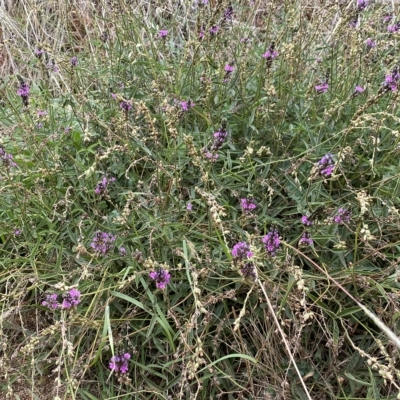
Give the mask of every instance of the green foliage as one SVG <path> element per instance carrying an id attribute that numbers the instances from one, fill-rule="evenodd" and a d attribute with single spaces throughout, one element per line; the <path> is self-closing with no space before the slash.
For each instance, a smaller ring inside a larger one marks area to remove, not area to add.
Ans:
<path id="1" fill-rule="evenodd" d="M 400 392 L 399 352 L 392 335 L 399 333 L 399 205 L 400 193 L 398 91 L 385 86 L 385 77 L 396 72 L 397 33 L 388 33 L 383 17 L 394 10 L 377 3 L 357 12 L 357 4 L 316 8 L 300 0 L 279 2 L 180 2 L 118 2 L 109 10 L 97 2 L 81 2 L 37 3 L 4 11 L 4 77 L 1 83 L 1 183 L 0 338 L 4 373 L 0 386 L 8 399 L 28 394 L 40 399 L 310 399 L 397 399 Z M 69 309 L 52 309 L 43 304 L 47 294 L 65 295 L 73 287 L 81 291 L 81 303 Z M 244 261 L 231 252 L 239 241 L 249 244 L 256 278 L 244 277 Z M 117 237 L 108 251 L 97 251 L 92 241 L 98 231 Z M 111 356 L 130 353 L 128 373 L 109 370 Z M 275 257 L 262 242 L 272 228 L 279 232 L 281 243 Z M 149 272 L 168 271 L 172 277 L 165 290 L 157 287 Z M 23 80 L 30 88 L 28 106 L 17 92 Z M 327 154 L 333 154 L 332 170 L 325 173 L 320 161 Z M 241 199 L 248 199 L 257 206 L 248 212 L 241 207 Z M 330 85 L 325 93 L 315 88 L 324 82 Z M 262 57 L 269 51 L 278 51 L 276 58 Z M 308 216 L 313 225 L 302 225 L 302 216 Z M 377 47 L 367 47 L 367 38 L 375 39 Z M 301 244 L 308 233 L 314 244 Z M 17 166 L 10 166 L 7 154 L 11 154 Z M 161 29 L 169 30 L 165 38 L 158 37 Z M 361 86 L 366 90 L 356 94 L 355 86 Z M 357 18 L 358 27 L 348 25 Z"/>

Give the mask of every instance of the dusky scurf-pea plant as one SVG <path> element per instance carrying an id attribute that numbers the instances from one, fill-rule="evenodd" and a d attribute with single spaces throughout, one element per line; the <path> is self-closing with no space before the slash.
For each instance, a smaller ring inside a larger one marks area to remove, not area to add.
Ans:
<path id="1" fill-rule="evenodd" d="M 210 0 L 101 1 L 31 2 L 8 1 L 1 9 L 0 154 L 1 248 L 0 299 L 1 399 L 25 398 L 46 400 L 141 399 L 278 399 L 397 399 L 400 392 L 399 318 L 400 312 L 398 240 L 400 236 L 399 165 L 399 5 L 395 2 L 356 0 L 349 2 L 297 0 L 268 1 Z"/>

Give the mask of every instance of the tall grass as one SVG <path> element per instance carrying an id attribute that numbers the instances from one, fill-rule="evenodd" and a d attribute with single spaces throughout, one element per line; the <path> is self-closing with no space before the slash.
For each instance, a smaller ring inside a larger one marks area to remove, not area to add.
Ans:
<path id="1" fill-rule="evenodd" d="M 399 338 L 399 180 L 398 45 L 397 5 L 359 1 L 346 4 L 320 1 L 169 1 L 133 2 L 21 0 L 1 3 L 1 157 L 0 298 L 1 388 L 4 398 L 60 399 L 400 399 Z"/>

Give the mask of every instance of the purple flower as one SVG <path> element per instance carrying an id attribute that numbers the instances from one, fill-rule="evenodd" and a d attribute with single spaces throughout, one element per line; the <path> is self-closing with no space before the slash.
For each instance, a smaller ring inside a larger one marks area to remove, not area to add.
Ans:
<path id="1" fill-rule="evenodd" d="M 171 276 L 168 271 L 167 271 L 162 268 L 157 269 L 159 270 L 153 271 L 149 274 L 150 278 L 156 281 L 156 287 L 161 290 L 164 290 L 168 284 L 170 280 Z"/>
<path id="2" fill-rule="evenodd" d="M 400 75 L 399 68 L 400 67 L 396 66 L 389 75 L 385 76 L 385 81 L 383 85 L 383 88 L 388 91 L 389 90 L 396 91 L 397 89 L 397 84 L 400 79 Z"/>
<path id="3" fill-rule="evenodd" d="M 368 6 L 369 2 L 365 0 L 358 0 L 358 11 L 362 11 Z"/>
<path id="4" fill-rule="evenodd" d="M 78 60 L 76 56 L 75 56 L 71 58 L 70 63 L 71 61 L 71 66 L 74 67 L 76 67 L 78 64 Z"/>
<path id="5" fill-rule="evenodd" d="M 10 154 L 6 153 L 4 149 L 0 145 L 0 158 L 2 161 L 3 166 L 4 166 L 9 169 L 9 168 L 14 167 L 17 165 L 13 160 L 13 156 Z"/>
<path id="6" fill-rule="evenodd" d="M 91 246 L 95 251 L 97 253 L 102 255 L 106 255 L 111 249 L 116 238 L 112 235 L 108 233 L 98 231 L 95 235 L 91 244 Z"/>
<path id="7" fill-rule="evenodd" d="M 195 105 L 190 99 L 187 101 L 182 101 L 179 103 L 183 111 L 187 112 L 190 108 L 195 106 Z"/>
<path id="8" fill-rule="evenodd" d="M 219 155 L 218 154 L 214 154 L 211 152 L 206 148 L 203 149 L 204 155 L 205 157 L 211 161 L 214 162 L 218 159 Z"/>
<path id="9" fill-rule="evenodd" d="M 306 226 L 310 226 L 313 225 L 313 221 L 312 221 L 309 216 L 303 215 L 301 219 L 302 224 Z"/>
<path id="10" fill-rule="evenodd" d="M 130 111 L 132 109 L 132 105 L 131 101 L 122 101 L 120 104 L 121 109 L 122 109 L 126 112 Z"/>
<path id="11" fill-rule="evenodd" d="M 226 64 L 224 68 L 224 71 L 228 74 L 232 73 L 234 71 L 234 67 L 228 64 Z"/>
<path id="12" fill-rule="evenodd" d="M 387 23 L 388 22 L 392 20 L 393 18 L 393 16 L 392 15 L 388 15 L 384 17 L 383 21 Z"/>
<path id="13" fill-rule="evenodd" d="M 42 305 L 51 309 L 56 309 L 61 307 L 57 300 L 58 295 L 56 294 L 50 294 L 46 295 L 46 301 L 45 299 L 42 303 Z"/>
<path id="14" fill-rule="evenodd" d="M 162 38 L 166 38 L 168 34 L 169 31 L 167 30 L 159 30 L 159 37 Z"/>
<path id="15" fill-rule="evenodd" d="M 327 153 L 327 154 L 323 156 L 321 160 L 318 162 L 319 172 L 322 176 L 329 177 L 332 173 L 333 171 L 335 166 L 332 154 L 331 153 Z"/>
<path id="16" fill-rule="evenodd" d="M 347 209 L 339 208 L 336 215 L 334 216 L 333 220 L 334 222 L 339 224 L 343 224 L 350 221 L 351 217 L 351 211 Z"/>
<path id="17" fill-rule="evenodd" d="M 47 111 L 43 110 L 38 110 L 37 113 L 38 117 L 46 116 L 48 114 Z"/>
<path id="18" fill-rule="evenodd" d="M 22 232 L 23 231 L 19 229 L 15 229 L 13 232 L 14 236 L 19 236 Z"/>
<path id="19" fill-rule="evenodd" d="M 38 58 L 42 58 L 41 57 L 45 52 L 46 51 L 40 48 L 36 48 L 34 52 L 36 57 Z"/>
<path id="20" fill-rule="evenodd" d="M 72 307 L 76 307 L 80 302 L 80 298 L 81 294 L 76 288 L 72 288 L 68 293 L 63 296 L 63 301 L 61 307 L 64 309 L 68 309 Z"/>
<path id="21" fill-rule="evenodd" d="M 113 371 L 117 373 L 125 374 L 128 370 L 129 369 L 128 362 L 131 356 L 129 353 L 127 353 L 120 355 L 116 355 L 112 357 L 109 364 L 109 368 Z"/>
<path id="22" fill-rule="evenodd" d="M 213 26 L 209 31 L 211 35 L 216 35 L 219 29 L 219 26 Z"/>
<path id="23" fill-rule="evenodd" d="M 276 44 L 272 43 L 267 50 L 267 51 L 261 56 L 267 60 L 268 65 L 270 65 L 273 60 L 278 57 L 279 53 L 275 50 L 274 51 L 275 45 Z"/>
<path id="24" fill-rule="evenodd" d="M 199 36 L 199 38 L 203 38 L 205 36 L 205 32 L 204 27 L 203 25 L 200 29 Z"/>
<path id="25" fill-rule="evenodd" d="M 188 212 L 189 210 L 189 212 L 192 211 L 192 207 L 193 207 L 192 203 L 188 203 L 186 208 Z"/>
<path id="26" fill-rule="evenodd" d="M 94 191 L 95 191 L 96 194 L 103 195 L 106 193 L 107 189 L 107 187 L 110 183 L 115 181 L 115 178 L 113 177 L 110 178 L 104 177 L 102 179 L 97 185 Z"/>
<path id="27" fill-rule="evenodd" d="M 271 256 L 275 256 L 277 251 L 280 247 L 281 239 L 278 232 L 275 228 L 271 228 L 270 232 L 262 238 L 262 243 L 263 241 L 266 250 Z"/>
<path id="28" fill-rule="evenodd" d="M 126 256 L 127 252 L 128 251 L 124 248 L 126 247 L 121 247 L 120 246 L 119 251 L 120 256 Z"/>
<path id="29" fill-rule="evenodd" d="M 392 33 L 396 33 L 399 32 L 400 28 L 400 23 L 398 22 L 393 25 L 389 25 L 387 28 L 388 32 Z"/>
<path id="30" fill-rule="evenodd" d="M 329 87 L 328 83 L 326 81 L 322 81 L 320 85 L 315 86 L 315 89 L 317 92 L 319 94 L 327 92 L 327 91 Z"/>
<path id="31" fill-rule="evenodd" d="M 246 212 L 252 211 L 253 210 L 257 207 L 255 203 L 251 200 L 246 198 L 242 198 L 240 201 L 242 210 Z"/>
<path id="32" fill-rule="evenodd" d="M 362 93 L 366 90 L 364 88 L 360 86 L 356 86 L 355 89 L 355 91 L 353 91 L 357 94 Z"/>
<path id="33" fill-rule="evenodd" d="M 223 128 L 221 128 L 221 129 L 213 134 L 213 136 L 214 140 L 213 145 L 211 148 L 212 152 L 215 152 L 219 150 L 222 146 L 228 134 L 226 130 Z"/>
<path id="34" fill-rule="evenodd" d="M 245 242 L 239 242 L 233 246 L 231 253 L 234 258 L 237 259 L 252 258 L 253 254 L 250 250 L 250 249 L 249 245 Z"/>
<path id="35" fill-rule="evenodd" d="M 30 93 L 30 89 L 28 85 L 24 82 L 21 82 L 20 86 L 17 91 L 17 95 L 21 96 L 23 103 L 24 106 L 28 106 L 29 97 Z"/>
<path id="36" fill-rule="evenodd" d="M 302 236 L 299 241 L 299 245 L 309 245 L 309 246 L 313 245 L 313 241 L 309 232 L 304 232 Z"/>
<path id="37" fill-rule="evenodd" d="M 223 22 L 227 22 L 226 21 L 234 19 L 233 18 L 233 8 L 232 6 L 228 6 L 228 7 L 225 11 L 223 17 Z"/>
<path id="38" fill-rule="evenodd" d="M 376 47 L 376 43 L 372 38 L 368 38 L 365 43 L 366 43 L 366 46 L 370 48 Z"/>
<path id="39" fill-rule="evenodd" d="M 255 267 L 253 263 L 254 262 L 248 262 L 244 264 L 244 265 L 240 270 L 244 278 L 249 279 L 254 279 L 256 278 L 256 274 Z"/>

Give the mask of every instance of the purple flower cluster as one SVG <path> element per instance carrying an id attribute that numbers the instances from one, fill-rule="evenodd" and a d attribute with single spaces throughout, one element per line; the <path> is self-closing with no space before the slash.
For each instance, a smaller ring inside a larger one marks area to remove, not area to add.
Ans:
<path id="1" fill-rule="evenodd" d="M 245 242 L 239 242 L 233 246 L 231 253 L 234 258 L 237 259 L 252 258 L 253 254 L 250 250 L 250 249 L 249 245 Z"/>
<path id="2" fill-rule="evenodd" d="M 370 48 L 376 47 L 376 43 L 372 38 L 368 38 L 365 43 L 366 43 L 366 46 Z"/>
<path id="3" fill-rule="evenodd" d="M 228 6 L 228 7 L 225 11 L 223 17 L 223 23 L 225 22 L 233 19 L 233 8 L 232 6 Z"/>
<path id="4" fill-rule="evenodd" d="M 302 236 L 299 241 L 299 245 L 307 245 L 311 246 L 313 243 L 313 241 L 309 232 L 304 232 Z"/>
<path id="5" fill-rule="evenodd" d="M 81 302 L 80 298 L 82 294 L 75 288 L 71 288 L 69 292 L 63 295 L 63 299 L 62 303 L 59 303 L 57 294 L 50 294 L 46 295 L 46 300 L 42 301 L 42 305 L 47 307 L 51 309 L 69 309 L 77 306 Z"/>
<path id="6" fill-rule="evenodd" d="M 228 134 L 228 132 L 223 128 L 221 128 L 221 129 L 213 134 L 214 141 L 212 147 L 211 146 L 211 151 L 214 152 L 218 151 L 222 146 Z"/>
<path id="7" fill-rule="evenodd" d="M 76 56 L 75 56 L 71 58 L 70 62 L 72 67 L 76 67 L 78 64 L 78 60 Z"/>
<path id="8" fill-rule="evenodd" d="M 219 26 L 215 25 L 216 26 L 211 27 L 209 31 L 211 35 L 216 35 L 219 30 Z"/>
<path id="9" fill-rule="evenodd" d="M 327 153 L 327 154 L 323 156 L 321 160 L 318 162 L 319 172 L 319 173 L 325 177 L 330 177 L 334 169 L 335 165 L 332 154 L 331 153 Z"/>
<path id="10" fill-rule="evenodd" d="M 113 371 L 117 373 L 125 374 L 128 370 L 129 369 L 128 362 L 131 356 L 129 353 L 127 353 L 120 355 L 116 355 L 112 357 L 109 364 L 109 368 Z"/>
<path id="11" fill-rule="evenodd" d="M 400 75 L 399 68 L 400 67 L 396 66 L 389 75 L 385 76 L 385 81 L 383 85 L 383 88 L 387 91 L 392 90 L 390 91 L 395 91 L 397 90 L 397 86 L 400 79 Z"/>
<path id="12" fill-rule="evenodd" d="M 132 109 L 132 105 L 131 101 L 122 101 L 120 104 L 121 109 L 122 109 L 126 112 L 130 111 Z"/>
<path id="13" fill-rule="evenodd" d="M 189 109 L 195 106 L 195 102 L 194 104 L 190 99 L 187 101 L 182 101 L 179 103 L 181 107 L 182 111 L 189 111 Z"/>
<path id="14" fill-rule="evenodd" d="M 41 48 L 36 48 L 34 52 L 36 57 L 38 58 L 42 58 L 41 57 L 45 52 L 46 51 Z"/>
<path id="15" fill-rule="evenodd" d="M 354 92 L 355 94 L 359 94 L 364 92 L 366 90 L 361 86 L 356 86 Z"/>
<path id="16" fill-rule="evenodd" d="M 76 288 L 72 288 L 68 293 L 63 296 L 63 301 L 61 307 L 61 308 L 66 309 L 77 306 L 80 302 L 80 298 L 81 294 Z"/>
<path id="17" fill-rule="evenodd" d="M 256 274 L 255 267 L 253 263 L 254 262 L 246 262 L 240 270 L 244 278 L 249 279 L 254 279 L 256 278 Z"/>
<path id="18" fill-rule="evenodd" d="M 103 177 L 101 181 L 97 183 L 97 185 L 95 189 L 95 193 L 99 195 L 103 195 L 106 193 L 107 189 L 107 187 L 110 183 L 115 181 L 115 178 L 113 177 L 109 178 L 105 177 Z"/>
<path id="19" fill-rule="evenodd" d="M 329 87 L 328 83 L 326 81 L 322 81 L 320 85 L 315 86 L 315 89 L 317 92 L 319 94 L 327 92 L 327 91 Z"/>
<path id="20" fill-rule="evenodd" d="M 275 228 L 271 228 L 270 232 L 262 238 L 262 243 L 263 241 L 266 250 L 271 256 L 275 256 L 277 251 L 280 247 L 281 239 L 278 232 Z"/>
<path id="21" fill-rule="evenodd" d="M 126 256 L 127 252 L 126 248 L 125 247 L 121 247 L 120 246 L 119 251 L 120 256 L 124 256 L 122 257 Z"/>
<path id="22" fill-rule="evenodd" d="M 301 219 L 302 224 L 306 226 L 309 226 L 313 225 L 313 222 L 311 218 L 305 215 L 303 215 Z"/>
<path id="23" fill-rule="evenodd" d="M 168 34 L 169 31 L 167 30 L 159 30 L 159 37 L 162 38 L 166 38 Z"/>
<path id="24" fill-rule="evenodd" d="M 339 224 L 343 224 L 350 221 L 351 217 L 351 211 L 347 209 L 341 208 L 339 208 L 336 215 L 334 216 L 333 220 L 334 222 Z"/>
<path id="25" fill-rule="evenodd" d="M 4 149 L 0 145 L 0 158 L 2 162 L 3 166 L 4 166 L 7 168 L 15 167 L 17 165 L 13 160 L 13 156 L 10 154 L 6 153 Z"/>
<path id="26" fill-rule="evenodd" d="M 20 86 L 17 91 L 17 95 L 21 97 L 24 106 L 28 106 L 30 92 L 30 88 L 29 87 L 25 82 L 21 82 Z"/>
<path id="27" fill-rule="evenodd" d="M 277 58 L 279 54 L 275 49 L 274 51 L 275 45 L 276 44 L 272 43 L 267 50 L 267 51 L 261 56 L 267 60 L 267 65 L 269 66 L 275 58 Z"/>
<path id="28" fill-rule="evenodd" d="M 244 198 L 243 197 L 240 201 L 242 210 L 246 212 L 249 212 L 253 210 L 257 207 L 255 203 L 250 199 Z"/>
<path id="29" fill-rule="evenodd" d="M 116 238 L 116 237 L 108 233 L 98 231 L 95 235 L 91 244 L 91 246 L 98 254 L 105 255 L 110 251 Z"/>
<path id="30" fill-rule="evenodd" d="M 358 5 L 358 11 L 362 11 L 368 6 L 369 2 L 366 0 L 359 0 L 357 1 Z"/>
<path id="31" fill-rule="evenodd" d="M 398 22 L 392 25 L 389 25 L 387 28 L 388 32 L 392 33 L 396 33 L 400 31 L 400 22 Z"/>
<path id="32" fill-rule="evenodd" d="M 152 271 L 149 275 L 151 279 L 155 280 L 156 284 L 156 287 L 161 290 L 164 290 L 170 281 L 171 276 L 168 271 L 163 269 L 164 268 L 159 268 L 158 270 L 154 271 Z"/>

